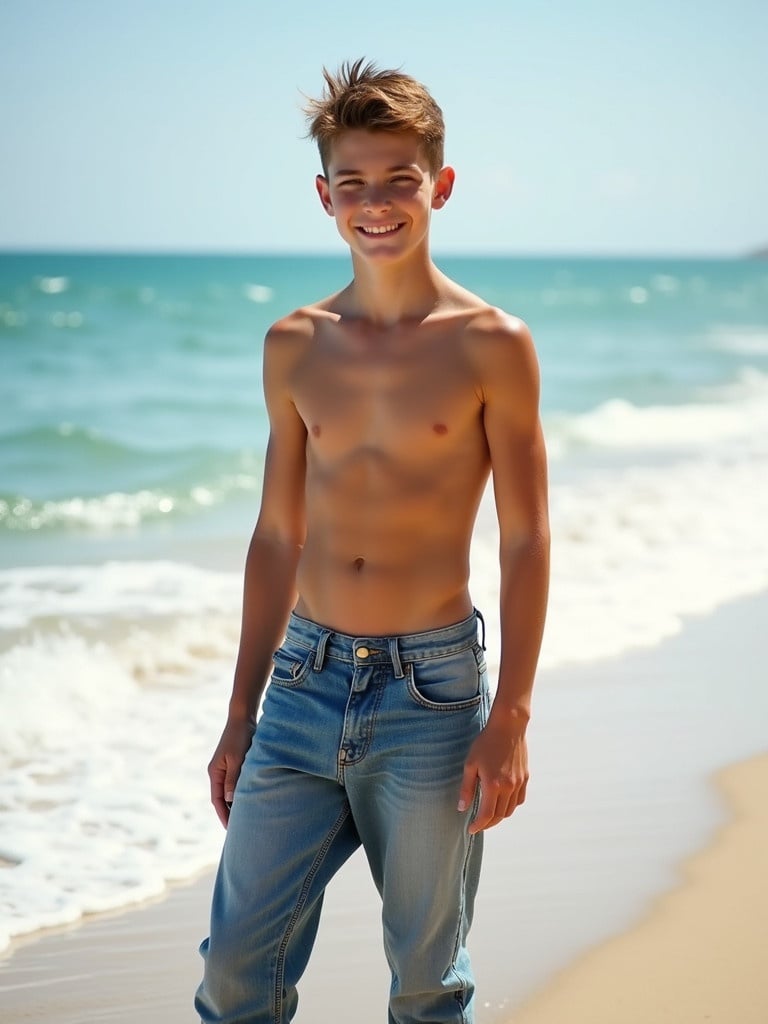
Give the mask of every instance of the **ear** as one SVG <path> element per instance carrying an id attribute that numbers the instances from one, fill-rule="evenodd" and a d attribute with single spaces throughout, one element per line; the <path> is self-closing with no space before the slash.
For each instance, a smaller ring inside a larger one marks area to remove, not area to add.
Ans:
<path id="1" fill-rule="evenodd" d="M 433 190 L 432 209 L 441 209 L 446 203 L 452 192 L 455 179 L 455 172 L 452 167 L 446 166 L 441 169 L 435 180 Z"/>
<path id="2" fill-rule="evenodd" d="M 331 201 L 329 184 L 327 179 L 323 175 L 317 174 L 315 181 L 315 186 L 322 205 L 326 212 L 330 216 L 334 216 L 333 206 Z"/>

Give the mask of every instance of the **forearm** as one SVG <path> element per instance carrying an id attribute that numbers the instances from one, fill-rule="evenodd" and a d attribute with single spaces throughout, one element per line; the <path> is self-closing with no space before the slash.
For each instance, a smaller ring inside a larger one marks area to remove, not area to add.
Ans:
<path id="1" fill-rule="evenodd" d="M 230 719 L 247 719 L 254 716 L 269 675 L 273 653 L 282 640 L 290 613 L 296 598 L 295 586 L 296 570 L 301 549 L 299 544 L 286 540 L 263 536 L 257 530 L 252 537 L 247 556 L 245 569 L 241 634 L 229 712 Z"/>
<path id="2" fill-rule="evenodd" d="M 501 554 L 501 595 L 500 606 L 501 628 L 501 656 L 498 684 L 492 712 L 493 718 L 506 717 L 527 722 L 530 715 L 532 690 L 543 633 L 546 611 L 549 576 L 549 536 L 541 534 L 528 539 L 522 544 Z"/>

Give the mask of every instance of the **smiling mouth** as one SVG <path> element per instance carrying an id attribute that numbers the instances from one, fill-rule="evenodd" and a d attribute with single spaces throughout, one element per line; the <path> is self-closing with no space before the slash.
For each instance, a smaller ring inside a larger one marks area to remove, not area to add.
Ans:
<path id="1" fill-rule="evenodd" d="M 383 225 L 357 226 L 356 230 L 368 236 L 379 236 L 391 234 L 399 231 L 403 224 L 401 223 L 394 223 Z"/>

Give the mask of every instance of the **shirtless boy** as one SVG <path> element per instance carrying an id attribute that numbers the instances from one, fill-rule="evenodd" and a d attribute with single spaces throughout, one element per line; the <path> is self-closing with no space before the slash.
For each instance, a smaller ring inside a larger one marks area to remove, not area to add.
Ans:
<path id="1" fill-rule="evenodd" d="M 525 734 L 544 619 L 548 576 L 548 533 L 545 453 L 538 413 L 538 368 L 527 326 L 460 287 L 435 268 L 429 253 L 430 218 L 451 198 L 455 172 L 443 163 L 443 118 L 429 92 L 408 76 L 357 63 L 326 77 L 325 95 L 309 105 L 310 133 L 319 146 L 323 172 L 315 181 L 320 201 L 351 250 L 354 280 L 340 292 L 286 316 L 272 327 L 265 342 L 264 387 L 270 425 L 261 508 L 246 559 L 242 632 L 227 723 L 209 767 L 212 801 L 227 833 L 214 895 L 210 936 L 201 947 L 207 968 L 195 1002 L 204 1024 L 287 1024 L 296 1013 L 298 981 L 308 961 L 328 880 L 361 843 L 382 898 L 384 946 L 392 973 L 389 1024 L 466 1024 L 473 1020 L 474 986 L 466 945 L 480 869 L 482 832 L 507 818 L 524 801 L 528 772 Z M 470 541 L 475 515 L 490 472 L 500 528 L 501 660 L 496 696 L 490 705 L 482 626 L 468 591 Z M 260 697 L 270 678 L 260 719 L 254 724 Z"/>

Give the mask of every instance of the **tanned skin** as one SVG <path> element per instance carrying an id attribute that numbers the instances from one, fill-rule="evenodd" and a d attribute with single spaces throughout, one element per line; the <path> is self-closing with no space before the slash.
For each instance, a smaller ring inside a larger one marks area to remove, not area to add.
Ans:
<path id="1" fill-rule="evenodd" d="M 327 174 L 316 179 L 319 198 L 351 250 L 354 279 L 343 291 L 285 317 L 270 329 L 264 347 L 264 389 L 270 425 L 261 508 L 246 559 L 242 632 L 227 723 L 209 767 L 212 801 L 225 827 L 239 771 L 251 740 L 255 713 L 291 611 L 339 632 L 361 636 L 408 634 L 447 626 L 470 616 L 473 607 L 468 588 L 470 539 L 480 499 L 491 472 L 500 531 L 501 661 L 497 691 L 487 725 L 470 749 L 457 802 L 458 812 L 469 807 L 479 784 L 481 800 L 470 831 L 479 832 L 504 820 L 524 801 L 529 774 L 525 733 L 545 616 L 549 554 L 546 459 L 538 411 L 539 381 L 536 356 L 528 327 L 450 281 L 432 263 L 429 253 L 429 218 L 449 200 L 455 175 L 449 166 L 433 174 L 415 134 L 348 130 L 333 143 Z"/>

